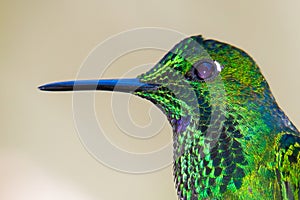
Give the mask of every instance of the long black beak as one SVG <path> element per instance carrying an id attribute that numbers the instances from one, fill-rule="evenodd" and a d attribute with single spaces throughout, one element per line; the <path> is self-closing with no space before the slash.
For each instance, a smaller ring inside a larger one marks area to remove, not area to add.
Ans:
<path id="1" fill-rule="evenodd" d="M 150 84 L 141 82 L 138 78 L 133 78 L 131 79 L 114 79 L 92 80 L 82 80 L 70 81 L 56 82 L 43 85 L 37 88 L 41 89 L 39 90 L 48 91 L 76 91 L 95 90 L 114 91 L 130 93 L 137 91 L 142 91 L 155 90 L 160 86 L 157 84 Z"/>

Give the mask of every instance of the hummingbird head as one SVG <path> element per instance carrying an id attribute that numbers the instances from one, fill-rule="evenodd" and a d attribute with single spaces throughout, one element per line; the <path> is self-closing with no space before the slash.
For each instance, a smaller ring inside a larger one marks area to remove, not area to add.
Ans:
<path id="1" fill-rule="evenodd" d="M 244 106 L 248 106 L 262 101 L 273 101 L 272 95 L 267 98 L 263 98 L 263 94 L 270 94 L 268 85 L 255 62 L 247 53 L 240 49 L 225 43 L 213 40 L 205 40 L 200 36 L 193 36 L 185 39 L 176 45 L 150 70 L 142 75 L 138 76 L 138 80 L 144 83 L 157 85 L 156 90 L 138 91 L 133 93 L 151 101 L 163 110 L 171 123 L 174 133 L 181 132 L 187 128 L 187 124 L 193 124 L 193 128 L 204 131 L 212 123 L 218 120 L 219 128 L 223 125 L 220 119 L 228 118 L 226 110 L 231 109 L 240 109 Z"/>
<path id="2" fill-rule="evenodd" d="M 159 107 L 167 117 L 173 129 L 174 134 L 177 136 L 188 130 L 191 132 L 199 131 L 201 135 L 205 135 L 209 128 L 216 130 L 220 130 L 225 120 L 241 118 L 240 111 L 244 109 L 248 110 L 259 105 L 273 105 L 275 101 L 264 78 L 254 60 L 244 51 L 231 45 L 214 40 L 206 40 L 200 35 L 186 38 L 174 46 L 152 69 L 136 78 L 128 79 L 81 80 L 51 83 L 38 87 L 42 90 L 53 91 L 101 90 L 124 92 L 133 94 L 149 100 Z M 236 116 L 231 116 L 235 113 Z"/>
<path id="3" fill-rule="evenodd" d="M 179 134 L 186 131 L 188 127 L 192 129 L 198 130 L 204 134 L 211 123 L 218 122 L 219 129 L 222 125 L 221 119 L 228 118 L 226 110 L 231 109 L 239 109 L 244 105 L 248 105 L 249 101 L 254 102 L 260 99 L 267 100 L 260 97 L 269 88 L 264 78 L 254 60 L 244 51 L 228 44 L 213 40 L 206 40 L 199 36 L 193 36 L 183 40 L 174 46 L 152 69 L 136 78 L 128 79 L 88 80 L 82 80 L 59 82 L 47 84 L 39 87 L 40 90 L 57 91 L 99 90 L 117 91 L 131 93 L 147 99 L 151 101 L 162 110 L 167 117 L 173 128 L 174 133 Z"/>

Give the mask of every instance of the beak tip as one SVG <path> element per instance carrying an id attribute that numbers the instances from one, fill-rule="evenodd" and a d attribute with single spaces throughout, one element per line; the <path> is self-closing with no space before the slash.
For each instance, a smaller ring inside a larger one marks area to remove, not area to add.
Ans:
<path id="1" fill-rule="evenodd" d="M 42 91 L 59 91 L 60 88 L 59 85 L 58 85 L 54 83 L 49 83 L 51 84 L 47 84 L 39 86 L 38 89 Z"/>
<path id="2" fill-rule="evenodd" d="M 38 89 L 42 91 L 45 91 L 46 89 L 47 88 L 43 85 L 41 86 L 39 86 Z"/>

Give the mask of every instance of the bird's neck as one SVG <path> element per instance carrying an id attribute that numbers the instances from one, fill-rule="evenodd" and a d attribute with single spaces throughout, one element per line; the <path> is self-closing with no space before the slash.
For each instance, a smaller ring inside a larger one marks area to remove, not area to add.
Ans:
<path id="1" fill-rule="evenodd" d="M 279 106 L 276 101 L 268 85 L 266 85 L 263 90 L 259 93 L 248 93 L 246 97 L 247 101 L 242 101 L 235 103 L 235 108 L 239 107 L 245 111 L 244 114 L 245 118 L 249 120 L 255 121 L 259 120 L 272 130 L 276 134 L 284 131 L 287 132 L 298 132 L 298 130 Z M 241 96 L 240 99 L 245 99 L 245 96 Z M 235 109 L 235 113 L 240 111 Z"/>
<path id="2" fill-rule="evenodd" d="M 241 133 L 243 138 L 247 140 L 251 140 L 251 137 L 258 135 L 260 131 L 264 131 L 264 134 L 269 135 L 275 135 L 281 132 L 291 132 L 299 134 L 298 130 L 285 114 L 280 108 L 274 98 L 268 86 L 260 93 L 255 93 L 251 92 L 247 93 L 242 93 L 238 96 L 233 96 L 227 95 L 226 100 L 222 106 L 216 106 L 211 103 L 203 103 L 199 108 L 198 112 L 190 112 L 187 107 L 183 115 L 175 115 L 171 112 L 167 113 L 168 119 L 173 129 L 175 159 L 179 157 L 184 152 L 189 151 L 197 144 L 206 146 L 206 142 L 216 141 L 224 129 L 228 129 L 228 126 L 236 127 Z M 240 137 L 231 133 L 227 133 L 233 137 Z"/>

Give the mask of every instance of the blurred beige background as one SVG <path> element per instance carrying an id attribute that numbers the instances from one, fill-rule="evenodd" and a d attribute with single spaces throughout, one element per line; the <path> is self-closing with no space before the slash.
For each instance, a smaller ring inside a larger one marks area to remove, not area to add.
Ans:
<path id="1" fill-rule="evenodd" d="M 252 55 L 258 63 L 267 79 L 278 102 L 295 124 L 300 127 L 299 85 L 300 56 L 300 2 L 296 0 L 281 1 L 277 0 L 253 1 L 244 2 L 237 0 L 219 1 L 215 0 L 209 1 L 200 0 L 194 1 L 157 1 L 130 0 L 126 1 L 76 1 L 66 0 L 62 1 L 12 0 L 1 0 L 0 5 L 0 89 L 1 93 L 0 116 L 1 123 L 0 134 L 0 200 L 40 200 L 49 199 L 108 200 L 131 199 L 157 200 L 176 199 L 171 166 L 153 173 L 141 175 L 134 175 L 117 172 L 102 165 L 85 150 L 79 139 L 74 126 L 72 112 L 72 94 L 42 93 L 36 89 L 38 85 L 48 82 L 75 78 L 80 65 L 90 52 L 96 45 L 112 35 L 133 28 L 147 26 L 171 28 L 189 35 L 201 34 L 207 38 L 214 38 L 234 44 L 242 48 Z M 144 51 L 125 57 L 113 64 L 107 76 L 117 76 L 129 70 L 131 66 L 157 61 L 164 53 L 159 51 L 151 52 Z M 117 143 L 122 143 L 122 132 L 114 127 L 110 105 L 110 93 L 97 94 L 97 99 L 103 99 L 96 106 L 98 117 L 105 116 L 107 130 L 111 130 Z M 138 124 L 148 124 L 150 119 L 145 114 L 152 105 L 148 102 L 133 97 L 133 103 L 129 110 Z M 163 129 L 161 138 L 166 141 L 171 138 L 171 129 L 166 125 Z M 123 143 L 124 148 L 140 144 L 128 142 Z M 157 143 L 149 142 L 150 146 Z M 121 137 L 117 137 L 118 130 Z M 148 145 L 142 143 L 143 148 Z"/>

